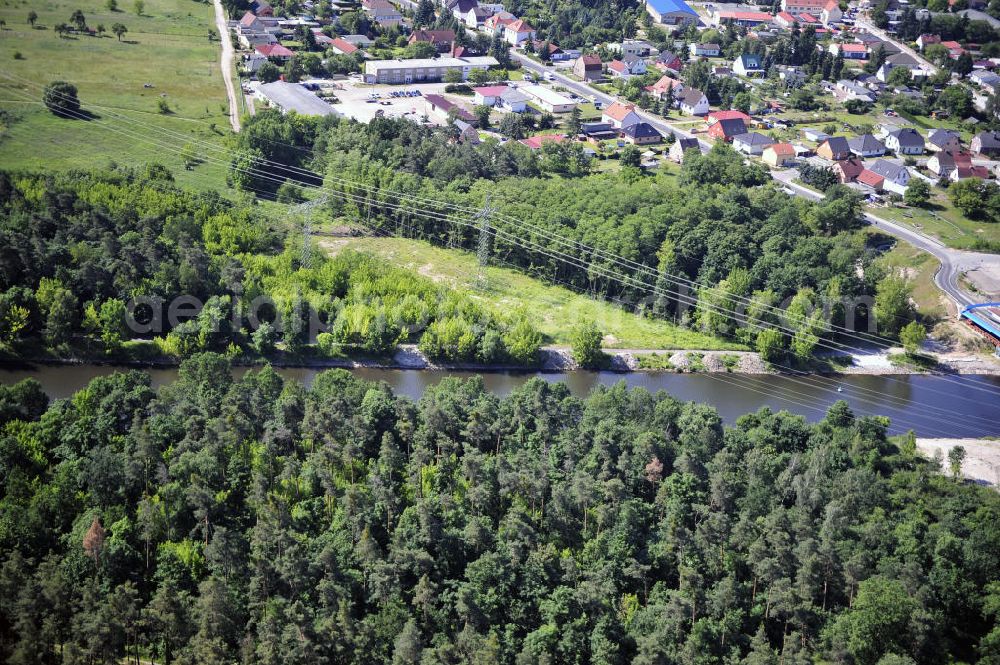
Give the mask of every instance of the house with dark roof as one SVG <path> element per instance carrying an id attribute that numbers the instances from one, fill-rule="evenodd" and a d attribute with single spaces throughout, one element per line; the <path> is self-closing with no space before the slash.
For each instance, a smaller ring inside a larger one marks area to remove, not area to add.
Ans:
<path id="1" fill-rule="evenodd" d="M 747 129 L 745 124 L 741 119 L 735 118 L 731 118 L 718 121 L 711 126 L 708 131 L 708 135 L 716 139 L 732 142 L 736 136 L 747 133 Z"/>
<path id="2" fill-rule="evenodd" d="M 596 143 L 600 141 L 618 138 L 619 132 L 610 122 L 586 122 L 581 124 L 581 134 L 585 136 L 590 141 Z"/>
<path id="3" fill-rule="evenodd" d="M 678 136 L 668 152 L 668 157 L 673 161 L 677 163 L 683 163 L 685 153 L 690 150 L 697 150 L 700 154 L 700 146 L 698 140 L 692 137 L 689 138 Z"/>
<path id="4" fill-rule="evenodd" d="M 679 72 L 683 69 L 684 63 L 679 56 L 669 51 L 663 51 L 657 57 L 655 61 L 656 65 L 661 65 L 669 69 Z"/>
<path id="5" fill-rule="evenodd" d="M 850 152 L 855 155 L 862 158 L 879 157 L 884 155 L 886 151 L 885 145 L 871 134 L 865 134 L 860 136 L 851 138 L 848 141 Z"/>
<path id="6" fill-rule="evenodd" d="M 595 81 L 601 79 L 603 75 L 603 69 L 601 60 L 599 56 L 594 54 L 581 55 L 573 64 L 573 73 L 579 78 L 586 82 Z"/>
<path id="7" fill-rule="evenodd" d="M 885 143 L 886 147 L 898 155 L 919 155 L 924 153 L 925 147 L 924 138 L 915 130 L 911 128 L 903 128 L 891 132 L 886 136 Z"/>
<path id="8" fill-rule="evenodd" d="M 696 57 L 719 57 L 721 53 L 721 49 L 718 43 L 699 43 L 694 46 L 693 52 Z"/>
<path id="9" fill-rule="evenodd" d="M 413 31 L 410 36 L 407 42 L 408 44 L 421 43 L 427 43 L 432 45 L 440 53 L 445 53 L 450 50 L 455 39 L 455 32 L 452 30 L 427 30 L 422 28 Z"/>
<path id="10" fill-rule="evenodd" d="M 884 178 L 883 188 L 899 194 L 904 194 L 911 178 L 910 171 L 903 165 L 888 160 L 878 159 L 868 169 Z"/>
<path id="11" fill-rule="evenodd" d="M 456 117 L 451 124 L 458 132 L 457 141 L 464 143 L 469 143 L 474 145 L 480 143 L 478 132 L 472 124 L 460 119 Z"/>
<path id="12" fill-rule="evenodd" d="M 707 97 L 703 92 L 695 88 L 687 87 L 683 92 L 679 98 L 679 107 L 681 111 L 689 115 L 702 116 L 706 115 L 709 111 L 709 105 Z"/>
<path id="13" fill-rule="evenodd" d="M 698 22 L 698 14 L 683 0 L 646 0 L 646 10 L 656 22 L 666 25 L 686 25 Z"/>
<path id="14" fill-rule="evenodd" d="M 958 152 L 962 150 L 960 135 L 954 131 L 940 128 L 936 128 L 929 131 L 926 143 L 927 149 L 936 152 L 945 151 Z"/>
<path id="15" fill-rule="evenodd" d="M 941 178 L 947 178 L 953 181 L 974 177 L 986 179 L 990 174 L 986 167 L 973 165 L 971 153 L 963 151 L 955 151 L 945 150 L 936 153 L 927 161 L 927 169 Z"/>
<path id="16" fill-rule="evenodd" d="M 762 59 L 759 55 L 746 53 L 737 57 L 734 61 L 732 69 L 738 75 L 746 77 L 755 77 L 763 75 L 764 71 Z"/>
<path id="17" fill-rule="evenodd" d="M 627 142 L 636 145 L 646 145 L 660 143 L 663 139 L 662 134 L 647 122 L 638 122 L 623 128 L 620 133 L 620 138 L 622 138 Z"/>
<path id="18" fill-rule="evenodd" d="M 817 147 L 816 154 L 820 157 L 832 161 L 846 160 L 850 158 L 851 154 L 849 143 L 845 137 L 834 136 L 826 139 Z"/>
<path id="19" fill-rule="evenodd" d="M 745 154 L 756 156 L 760 156 L 767 147 L 776 142 L 769 136 L 756 132 L 749 132 L 733 137 L 733 146 L 736 150 Z"/>
<path id="20" fill-rule="evenodd" d="M 974 137 L 970 143 L 970 147 L 973 152 L 982 156 L 993 157 L 1000 155 L 1000 133 L 996 132 L 981 132 Z"/>
<path id="21" fill-rule="evenodd" d="M 851 158 L 836 161 L 832 168 L 838 179 L 841 184 L 846 184 L 854 182 L 864 169 L 863 163 L 856 158 Z"/>

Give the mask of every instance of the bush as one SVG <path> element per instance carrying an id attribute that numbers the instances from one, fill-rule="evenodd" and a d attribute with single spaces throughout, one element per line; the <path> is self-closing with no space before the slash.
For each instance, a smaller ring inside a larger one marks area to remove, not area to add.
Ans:
<path id="1" fill-rule="evenodd" d="M 583 368 L 597 368 L 603 366 L 606 360 L 606 354 L 602 351 L 601 346 L 603 335 L 594 322 L 588 322 L 577 327 L 573 332 L 571 337 L 572 355 L 575 362 Z"/>
<path id="2" fill-rule="evenodd" d="M 80 110 L 80 103 L 78 98 L 77 89 L 74 85 L 64 81 L 54 81 L 45 87 L 43 94 L 43 102 L 47 109 L 54 114 L 61 117 L 71 117 Z"/>

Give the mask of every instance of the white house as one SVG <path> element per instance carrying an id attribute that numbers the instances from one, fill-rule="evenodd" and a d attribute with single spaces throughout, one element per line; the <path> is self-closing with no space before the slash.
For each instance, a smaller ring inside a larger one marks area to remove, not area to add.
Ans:
<path id="1" fill-rule="evenodd" d="M 895 163 L 884 159 L 878 159 L 868 169 L 884 178 L 883 189 L 899 194 L 904 194 L 907 186 L 911 178 L 910 172 L 904 165 Z"/>
<path id="2" fill-rule="evenodd" d="M 911 128 L 903 128 L 890 133 L 885 139 L 885 144 L 888 149 L 894 152 L 898 155 L 920 155 L 924 153 L 925 147 L 924 138 L 915 130 Z"/>
<path id="3" fill-rule="evenodd" d="M 762 75 L 764 72 L 761 56 L 754 54 L 742 54 L 734 60 L 733 68 L 733 72 L 740 76 L 749 77 Z"/>
<path id="4" fill-rule="evenodd" d="M 689 115 L 702 116 L 706 115 L 709 111 L 709 103 L 705 94 L 700 90 L 693 88 L 686 88 L 680 97 L 679 102 L 679 107 L 681 111 Z"/>
<path id="5" fill-rule="evenodd" d="M 615 102 L 605 109 L 602 114 L 602 122 L 610 124 L 617 129 L 621 129 L 637 123 L 642 122 L 642 118 L 637 114 L 635 105 L 631 104 L 623 104 L 619 102 Z"/>
<path id="6" fill-rule="evenodd" d="M 523 19 L 519 19 L 503 27 L 503 36 L 504 40 L 516 47 L 528 40 L 534 40 L 536 37 L 536 31 L 527 23 Z"/>

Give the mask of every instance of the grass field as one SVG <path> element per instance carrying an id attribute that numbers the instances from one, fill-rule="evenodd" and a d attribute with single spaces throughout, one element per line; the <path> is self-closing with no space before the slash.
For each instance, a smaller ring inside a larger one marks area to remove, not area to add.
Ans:
<path id="1" fill-rule="evenodd" d="M 426 242 L 399 238 L 340 238 L 320 242 L 331 254 L 349 248 L 373 254 L 385 259 L 389 264 L 414 270 L 425 276 L 463 291 L 487 307 L 506 312 L 523 311 L 545 336 L 548 344 L 569 345 L 572 328 L 583 321 L 595 321 L 605 334 L 605 346 L 611 348 L 650 349 L 690 349 L 721 350 L 742 348 L 726 341 L 665 322 L 639 317 L 611 304 L 593 299 L 560 286 L 549 285 L 513 270 L 499 267 L 486 267 L 483 283 L 478 280 L 478 264 L 474 254 L 434 247 Z"/>
<path id="2" fill-rule="evenodd" d="M 8 169 L 60 169 L 101 166 L 111 161 L 137 166 L 156 160 L 171 168 L 180 183 L 199 188 L 225 188 L 225 168 L 205 162 L 186 172 L 179 152 L 188 141 L 199 152 L 205 152 L 199 141 L 222 145 L 223 135 L 229 132 L 225 89 L 219 65 L 219 43 L 208 39 L 208 30 L 214 26 L 212 5 L 192 0 L 145 0 L 142 16 L 137 15 L 130 0 L 118 0 L 118 10 L 113 12 L 96 0 L 45 0 L 38 2 L 1 0 L 0 16 L 7 24 L 0 37 L 0 105 L 12 118 L 0 131 L 0 162 Z M 91 120 L 56 118 L 40 104 L 42 86 L 54 80 L 67 80 L 78 87 L 82 108 L 96 117 Z M 75 33 L 60 39 L 53 28 L 58 23 L 69 23 L 73 10 L 81 8 L 91 29 L 103 24 L 106 31 L 103 37 Z M 109 30 L 114 23 L 121 23 L 129 29 L 120 42 Z M 34 28 L 26 20 L 31 9 L 39 15 Z M 158 106 L 162 98 L 170 110 L 162 114 Z"/>
<path id="3" fill-rule="evenodd" d="M 964 216 L 953 206 L 946 193 L 937 187 L 931 187 L 932 196 L 930 205 L 926 208 L 917 208 L 904 206 L 872 209 L 872 213 L 909 226 L 923 233 L 937 238 L 950 247 L 965 249 L 977 249 L 975 244 L 977 239 L 1000 246 L 1000 224 L 970 220 Z"/>
<path id="4" fill-rule="evenodd" d="M 947 318 L 949 314 L 945 305 L 946 299 L 932 280 L 940 264 L 934 257 L 902 241 L 897 241 L 893 249 L 878 259 L 881 265 L 907 278 L 913 287 L 912 298 L 920 315 L 931 322 Z"/>

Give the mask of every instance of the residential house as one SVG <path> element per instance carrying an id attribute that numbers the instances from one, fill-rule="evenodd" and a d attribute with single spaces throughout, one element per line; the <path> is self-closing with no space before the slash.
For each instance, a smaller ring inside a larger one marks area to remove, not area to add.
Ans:
<path id="1" fill-rule="evenodd" d="M 653 49 L 652 45 L 645 41 L 633 39 L 624 39 L 619 46 L 619 50 L 622 57 L 633 56 L 639 58 L 648 57 Z"/>
<path id="2" fill-rule="evenodd" d="M 458 21 L 464 22 L 469 12 L 474 10 L 479 6 L 477 0 L 446 0 L 445 5 L 445 9 Z"/>
<path id="3" fill-rule="evenodd" d="M 475 127 L 470 123 L 457 117 L 452 121 L 452 125 L 458 130 L 458 141 L 462 143 L 469 143 L 475 145 L 480 143 L 479 134 Z"/>
<path id="4" fill-rule="evenodd" d="M 763 153 L 764 149 L 775 142 L 771 137 L 757 132 L 749 132 L 733 137 L 733 147 L 738 151 L 750 155 L 759 156 Z"/>
<path id="5" fill-rule="evenodd" d="M 989 178 L 989 172 L 987 168 L 982 166 L 974 166 L 972 162 L 972 155 L 964 151 L 954 151 L 945 150 L 934 154 L 927 162 L 927 169 L 941 178 L 947 178 L 954 181 L 972 177 Z"/>
<path id="6" fill-rule="evenodd" d="M 903 165 L 888 160 L 878 159 L 868 169 L 884 178 L 883 188 L 897 194 L 903 195 L 911 178 L 910 171 Z"/>
<path id="7" fill-rule="evenodd" d="M 871 134 L 865 134 L 860 136 L 854 137 L 848 140 L 849 148 L 853 155 L 863 158 L 880 157 L 884 155 L 886 151 L 885 145 Z"/>
<path id="8" fill-rule="evenodd" d="M 675 106 L 680 95 L 684 89 L 683 83 L 665 74 L 652 85 L 645 88 L 648 93 L 657 100 L 662 100 L 668 90 L 672 91 L 674 103 Z"/>
<path id="9" fill-rule="evenodd" d="M 343 35 L 341 38 L 345 41 L 359 47 L 359 48 L 363 49 L 371 47 L 375 42 L 365 35 L 355 34 L 350 34 L 348 35 Z"/>
<path id="10" fill-rule="evenodd" d="M 549 60 L 554 62 L 565 58 L 561 58 L 562 50 L 556 43 L 542 41 L 537 39 L 532 41 L 532 45 L 535 53 L 541 55 L 543 48 L 547 50 Z"/>
<path id="11" fill-rule="evenodd" d="M 846 138 L 838 136 L 832 136 L 823 141 L 817 148 L 816 155 L 830 161 L 837 161 L 850 159 L 851 153 L 850 147 Z"/>
<path id="12" fill-rule="evenodd" d="M 924 51 L 929 46 L 935 44 L 940 44 L 941 40 L 940 36 L 933 34 L 922 34 L 917 38 L 916 43 L 920 51 Z"/>
<path id="13" fill-rule="evenodd" d="M 863 163 L 856 158 L 837 160 L 832 169 L 837 176 L 839 184 L 848 184 L 854 182 L 864 169 Z"/>
<path id="14" fill-rule="evenodd" d="M 803 137 L 807 140 L 817 142 L 821 142 L 831 137 L 830 135 L 817 128 L 807 128 L 802 130 Z"/>
<path id="15" fill-rule="evenodd" d="M 962 150 L 960 135 L 954 131 L 940 128 L 936 128 L 929 131 L 926 143 L 926 147 L 931 151 L 938 152 L 942 151 L 959 152 Z"/>
<path id="16" fill-rule="evenodd" d="M 568 139 L 565 135 L 553 135 L 537 135 L 518 141 L 522 144 L 533 150 L 538 150 L 542 148 L 543 144 L 548 143 L 553 143 L 557 144 L 562 143 Z"/>
<path id="17" fill-rule="evenodd" d="M 455 39 L 455 32 L 452 30 L 428 30 L 421 28 L 412 32 L 407 42 L 408 44 L 421 43 L 427 43 L 433 46 L 440 53 L 445 53 L 451 50 L 452 45 Z"/>
<path id="18" fill-rule="evenodd" d="M 739 56 L 734 60 L 733 67 L 734 73 L 746 77 L 754 77 L 763 75 L 765 71 L 763 67 L 762 58 L 756 54 L 745 53 Z"/>
<path id="19" fill-rule="evenodd" d="M 460 20 L 467 27 L 474 30 L 480 29 L 488 18 L 492 16 L 492 12 L 486 8 L 478 5 L 471 8 L 462 16 Z"/>
<path id="20" fill-rule="evenodd" d="M 731 118 L 718 121 L 708 128 L 708 135 L 714 138 L 728 142 L 732 142 L 736 136 L 747 133 L 747 129 L 745 124 L 740 118 Z"/>
<path id="21" fill-rule="evenodd" d="M 655 21 L 661 24 L 679 26 L 698 23 L 698 14 L 683 0 L 645 0 L 646 10 Z"/>
<path id="22" fill-rule="evenodd" d="M 751 117 L 739 110 L 718 110 L 709 112 L 705 118 L 706 124 L 710 126 L 716 122 L 727 119 L 739 119 L 743 121 L 745 125 L 749 126 L 751 122 Z"/>
<path id="23" fill-rule="evenodd" d="M 709 111 L 709 104 L 706 95 L 701 91 L 695 88 L 685 88 L 679 99 L 679 107 L 683 113 L 696 116 L 705 116 Z"/>
<path id="24" fill-rule="evenodd" d="M 781 11 L 775 17 L 775 23 L 786 29 L 790 29 L 795 25 L 799 23 L 799 21 L 797 17 L 787 12 Z"/>
<path id="25" fill-rule="evenodd" d="M 974 136 L 969 146 L 973 152 L 984 157 L 995 157 L 1000 156 L 1000 133 L 992 132 L 982 132 Z"/>
<path id="26" fill-rule="evenodd" d="M 687 138 L 678 136 L 668 152 L 668 157 L 673 161 L 677 163 L 683 163 L 685 153 L 690 150 L 697 150 L 700 154 L 700 146 L 697 138 Z"/>
<path id="27" fill-rule="evenodd" d="M 329 47 L 335 52 L 342 55 L 351 55 L 359 50 L 359 47 L 351 43 L 340 37 L 333 39 Z"/>
<path id="28" fill-rule="evenodd" d="M 272 6 L 267 2 L 263 0 L 256 0 L 250 4 L 251 10 L 256 15 L 264 17 L 273 17 L 274 14 Z"/>
<path id="29" fill-rule="evenodd" d="M 920 155 L 924 153 L 925 145 L 923 136 L 915 130 L 911 128 L 903 128 L 889 133 L 885 140 L 886 147 L 898 155 Z"/>
<path id="30" fill-rule="evenodd" d="M 615 78 L 628 79 L 634 76 L 643 75 L 646 71 L 646 67 L 644 61 L 633 56 L 624 60 L 614 60 L 609 63 L 607 67 L 609 74 Z"/>
<path id="31" fill-rule="evenodd" d="M 693 52 L 696 57 L 719 57 L 721 53 L 721 49 L 718 43 L 701 43 L 694 46 Z"/>
<path id="32" fill-rule="evenodd" d="M 519 88 L 520 91 L 529 97 L 539 106 L 544 110 L 551 113 L 566 113 L 570 112 L 577 107 L 577 102 L 557 92 L 550 88 L 540 85 L 528 85 Z"/>
<path id="33" fill-rule="evenodd" d="M 834 90 L 834 97 L 843 102 L 850 100 L 857 99 L 869 103 L 874 103 L 876 97 L 874 93 L 866 88 L 846 79 L 841 79 L 836 84 Z"/>
<path id="34" fill-rule="evenodd" d="M 779 79 L 784 83 L 786 87 L 792 88 L 796 88 L 800 87 L 804 84 L 807 77 L 805 72 L 801 67 L 784 65 L 778 65 L 777 68 Z"/>
<path id="35" fill-rule="evenodd" d="M 782 0 L 781 9 L 785 12 L 794 16 L 798 16 L 802 14 L 809 14 L 820 17 L 825 26 L 840 21 L 842 17 L 842 13 L 836 0 Z"/>
<path id="36" fill-rule="evenodd" d="M 594 54 L 581 55 L 574 63 L 573 68 L 574 75 L 586 82 L 599 80 L 603 77 L 602 65 L 600 57 Z"/>
<path id="37" fill-rule="evenodd" d="M 951 59 L 958 59 L 966 50 L 956 41 L 941 41 L 940 44 L 948 50 L 950 60 Z"/>
<path id="38" fill-rule="evenodd" d="M 385 27 L 389 27 L 402 24 L 402 16 L 396 7 L 391 3 L 386 0 L 364 0 L 362 6 L 365 11 L 375 23 Z"/>
<path id="39" fill-rule="evenodd" d="M 459 119 L 471 124 L 476 124 L 477 120 L 472 113 L 451 101 L 440 95 L 434 94 L 427 94 L 422 97 L 428 109 L 428 115 L 433 114 L 443 120 L 448 120 L 452 118 Z"/>
<path id="40" fill-rule="evenodd" d="M 528 23 L 521 19 L 517 19 L 504 27 L 503 34 L 503 39 L 513 46 L 517 47 L 523 44 L 527 40 L 536 38 L 536 31 Z"/>
<path id="41" fill-rule="evenodd" d="M 486 19 L 483 25 L 483 30 L 495 36 L 502 36 L 506 26 L 513 23 L 518 19 L 508 12 L 493 13 L 493 15 Z"/>
<path id="42" fill-rule="evenodd" d="M 280 62 L 285 62 L 294 56 L 294 52 L 287 48 L 279 44 L 265 44 L 259 45 L 255 48 L 256 52 L 272 60 Z"/>
<path id="43" fill-rule="evenodd" d="M 264 63 L 269 62 L 268 58 L 255 51 L 244 56 L 243 68 L 248 72 L 255 75 L 258 70 Z"/>
<path id="44" fill-rule="evenodd" d="M 636 111 L 636 106 L 633 104 L 624 104 L 619 102 L 615 102 L 602 111 L 602 121 L 610 124 L 617 129 L 623 129 L 628 126 L 641 122 L 642 119 Z"/>
<path id="45" fill-rule="evenodd" d="M 857 176 L 856 183 L 864 189 L 870 189 L 876 192 L 882 192 L 884 185 L 884 177 L 866 168 Z"/>
<path id="46" fill-rule="evenodd" d="M 622 128 L 620 135 L 626 142 L 636 145 L 644 145 L 655 144 L 661 142 L 663 138 L 659 131 L 646 122 L 638 122 L 629 125 Z"/>
<path id="47" fill-rule="evenodd" d="M 475 105 L 483 105 L 492 107 L 499 105 L 501 97 L 509 89 L 507 85 L 496 85 L 492 86 L 485 86 L 473 88 L 474 98 Z"/>
<path id="48" fill-rule="evenodd" d="M 265 24 L 253 13 L 249 11 L 246 11 L 237 24 L 237 30 L 241 33 L 245 31 L 250 32 L 265 32 Z"/>
<path id="49" fill-rule="evenodd" d="M 996 94 L 1000 87 L 1000 75 L 985 69 L 973 71 L 969 76 L 970 80 L 977 84 L 991 95 Z"/>
<path id="50" fill-rule="evenodd" d="M 611 140 L 617 140 L 619 137 L 620 130 L 616 129 L 611 123 L 599 121 L 581 122 L 580 135 L 584 136 L 590 142 L 596 144 L 602 141 Z"/>
<path id="51" fill-rule="evenodd" d="M 614 139 L 618 138 L 619 131 L 610 123 L 606 122 L 587 122 L 581 124 L 581 133 L 591 142 L 596 143 L 600 141 Z"/>
<path id="52" fill-rule="evenodd" d="M 777 143 L 769 146 L 762 152 L 762 161 L 772 167 L 781 167 L 794 161 L 796 157 L 796 150 L 790 143 Z"/>
<path id="53" fill-rule="evenodd" d="M 684 63 L 679 56 L 669 51 L 664 51 L 659 54 L 655 61 L 656 65 L 662 70 L 664 68 L 679 72 L 683 69 Z"/>
<path id="54" fill-rule="evenodd" d="M 516 113 L 524 113 L 527 109 L 527 104 L 529 100 L 528 96 L 516 89 L 507 87 L 509 88 L 501 94 L 499 102 L 500 107 L 508 111 Z"/>
<path id="55" fill-rule="evenodd" d="M 854 43 L 834 43 L 829 46 L 829 52 L 835 56 L 839 53 L 843 54 L 844 59 L 863 60 L 868 58 L 869 52 L 868 46 L 864 44 Z"/>

